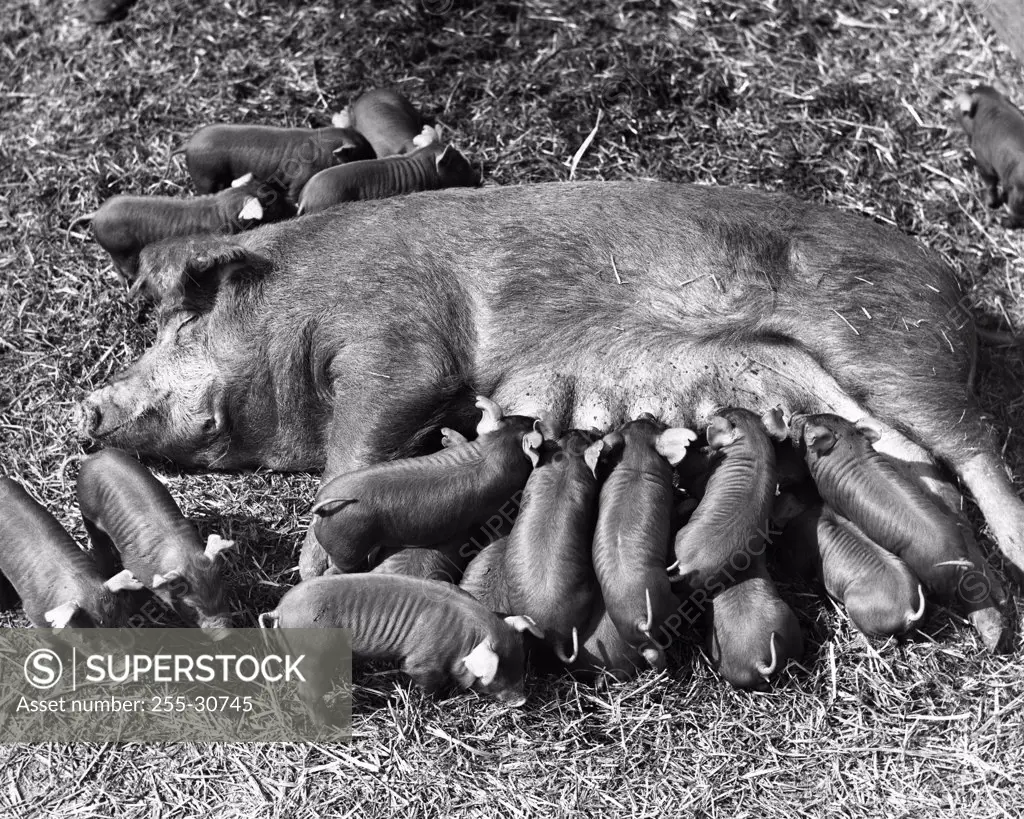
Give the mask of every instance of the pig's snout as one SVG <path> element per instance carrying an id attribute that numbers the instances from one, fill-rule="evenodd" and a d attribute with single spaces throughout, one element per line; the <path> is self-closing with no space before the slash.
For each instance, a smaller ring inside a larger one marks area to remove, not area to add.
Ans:
<path id="1" fill-rule="evenodd" d="M 82 437 L 95 439 L 104 437 L 125 424 L 132 419 L 132 414 L 111 400 L 107 389 L 94 392 L 86 397 L 77 409 L 76 425 L 79 433 Z"/>

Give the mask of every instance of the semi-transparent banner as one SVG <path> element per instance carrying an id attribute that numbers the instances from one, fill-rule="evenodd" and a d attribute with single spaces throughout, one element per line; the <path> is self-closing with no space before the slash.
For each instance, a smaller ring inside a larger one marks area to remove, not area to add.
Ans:
<path id="1" fill-rule="evenodd" d="M 343 629 L 238 629 L 220 632 L 215 639 L 198 629 L 68 629 L 0 629 L 0 743 L 43 742 L 278 742 L 347 740 L 350 721 L 351 663 L 350 632 Z"/>

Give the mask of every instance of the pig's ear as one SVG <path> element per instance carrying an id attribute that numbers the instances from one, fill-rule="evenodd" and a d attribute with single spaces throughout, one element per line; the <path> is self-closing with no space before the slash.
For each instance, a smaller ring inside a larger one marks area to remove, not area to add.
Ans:
<path id="1" fill-rule="evenodd" d="M 881 430 L 877 426 L 867 419 L 862 419 L 856 423 L 855 427 L 869 442 L 873 444 L 880 440 L 882 436 Z"/>
<path id="2" fill-rule="evenodd" d="M 961 116 L 965 116 L 971 118 L 975 117 L 977 105 L 977 100 L 968 93 L 962 92 L 956 98 L 956 105 Z"/>
<path id="3" fill-rule="evenodd" d="M 155 590 L 161 588 L 181 579 L 182 575 L 179 570 L 172 570 L 164 574 L 157 573 L 153 575 L 151 582 L 151 588 Z"/>
<path id="4" fill-rule="evenodd" d="M 716 415 L 708 426 L 706 435 L 709 447 L 716 450 L 735 441 L 740 433 L 736 426 L 728 419 L 720 415 Z"/>
<path id="5" fill-rule="evenodd" d="M 499 658 L 493 649 L 489 640 L 485 639 L 480 643 L 467 655 L 462 660 L 465 667 L 485 687 L 491 684 L 496 677 L 499 665 Z"/>
<path id="6" fill-rule="evenodd" d="M 241 286 L 262 279 L 272 268 L 271 262 L 239 245 L 224 241 L 186 258 L 178 279 L 166 300 L 171 301 L 176 309 L 202 314 L 211 310 L 221 289 L 227 286 Z"/>
<path id="7" fill-rule="evenodd" d="M 123 569 L 104 582 L 104 588 L 108 591 L 114 593 L 127 590 L 136 591 L 145 588 L 144 584 L 139 581 L 128 569 Z"/>
<path id="8" fill-rule="evenodd" d="M 453 146 L 449 144 L 445 146 L 441 153 L 437 156 L 435 161 L 437 170 L 440 170 L 460 164 L 464 164 L 468 165 L 468 160 Z"/>
<path id="9" fill-rule="evenodd" d="M 789 435 L 789 428 L 785 420 L 784 413 L 780 405 L 763 413 L 761 417 L 761 423 L 770 437 L 777 441 L 785 441 Z"/>
<path id="10" fill-rule="evenodd" d="M 442 448 L 449 448 L 468 443 L 468 439 L 460 433 L 450 428 L 444 427 L 440 429 L 442 437 Z"/>
<path id="11" fill-rule="evenodd" d="M 819 424 L 808 423 L 804 425 L 803 436 L 807 449 L 814 452 L 818 455 L 823 455 L 828 453 L 835 445 L 837 441 L 835 434 L 831 429 Z"/>
<path id="12" fill-rule="evenodd" d="M 362 151 L 359 145 L 351 143 L 340 146 L 333 151 L 334 156 L 342 163 L 346 163 L 357 159 L 362 155 Z"/>
<path id="13" fill-rule="evenodd" d="M 529 459 L 535 469 L 539 463 L 539 450 L 544 441 L 544 437 L 539 428 L 540 420 L 534 421 L 534 429 L 530 432 L 523 436 L 521 445 L 523 451 Z"/>
<path id="14" fill-rule="evenodd" d="M 478 437 L 491 432 L 497 431 L 500 427 L 500 423 L 503 417 L 503 410 L 496 402 L 484 396 L 478 396 L 475 405 L 483 414 L 481 421 L 478 423 L 476 431 Z"/>
<path id="15" fill-rule="evenodd" d="M 250 172 L 236 179 L 231 182 L 231 187 L 234 188 L 241 187 L 248 184 L 253 181 L 253 174 Z"/>
<path id="16" fill-rule="evenodd" d="M 331 118 L 332 127 L 349 129 L 351 126 L 352 121 L 349 107 L 340 112 L 333 114 Z"/>
<path id="17" fill-rule="evenodd" d="M 616 431 L 609 434 L 590 445 L 584 453 L 584 461 L 590 468 L 593 474 L 597 477 L 597 469 L 600 462 L 611 457 L 623 448 L 625 440 L 621 433 Z"/>
<path id="18" fill-rule="evenodd" d="M 431 144 L 438 142 L 440 138 L 437 130 L 429 125 L 424 125 L 420 134 L 414 137 L 412 141 L 415 147 L 420 148 L 425 147 Z"/>
<path id="19" fill-rule="evenodd" d="M 656 438 L 655 450 L 673 466 L 679 464 L 685 456 L 688 446 L 696 440 L 697 434 L 692 430 L 682 427 L 673 427 L 665 430 Z"/>
<path id="20" fill-rule="evenodd" d="M 551 412 L 547 410 L 542 410 L 539 414 L 537 422 L 534 427 L 540 431 L 545 440 L 555 441 L 561 436 L 562 432 L 561 425 Z"/>
<path id="21" fill-rule="evenodd" d="M 264 213 L 262 206 L 258 198 L 254 197 L 249 197 L 245 200 L 242 208 L 238 214 L 238 219 L 243 220 L 253 220 L 258 221 L 263 219 Z"/>
<path id="22" fill-rule="evenodd" d="M 520 633 L 528 631 L 536 637 L 540 639 L 544 639 L 544 632 L 538 627 L 533 619 L 526 615 L 515 615 L 505 617 L 504 620 L 507 624 Z"/>
<path id="23" fill-rule="evenodd" d="M 209 560 L 213 561 L 226 550 L 231 548 L 235 545 L 234 541 L 224 539 L 217 534 L 212 534 L 208 537 L 204 553 Z"/>
<path id="24" fill-rule="evenodd" d="M 81 608 L 80 604 L 76 601 L 70 601 L 54 608 L 44 613 L 44 618 L 50 627 L 55 628 L 63 628 L 67 627 L 73 618 Z"/>
<path id="25" fill-rule="evenodd" d="M 327 498 L 316 502 L 311 511 L 313 515 L 327 516 L 332 515 L 339 511 L 349 504 L 356 503 L 358 499 L 350 498 Z"/>

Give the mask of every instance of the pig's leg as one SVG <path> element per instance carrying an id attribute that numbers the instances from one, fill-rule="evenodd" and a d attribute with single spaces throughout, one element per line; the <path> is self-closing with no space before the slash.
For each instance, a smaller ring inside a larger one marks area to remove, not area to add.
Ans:
<path id="1" fill-rule="evenodd" d="M 1001 195 L 999 189 L 999 177 L 989 168 L 978 165 L 978 171 L 979 175 L 985 186 L 985 200 L 986 204 L 989 208 L 994 209 L 1001 207 L 1005 200 L 1005 196 Z"/>
<path id="2" fill-rule="evenodd" d="M 111 538 L 88 519 L 82 518 L 88 535 L 91 546 L 91 553 L 101 575 L 105 579 L 112 576 L 123 568 L 120 556 Z"/>
<path id="3" fill-rule="evenodd" d="M 1003 221 L 1003 226 L 1012 229 L 1024 227 L 1024 187 L 1018 185 L 1013 188 L 1008 196 L 1009 214 Z"/>

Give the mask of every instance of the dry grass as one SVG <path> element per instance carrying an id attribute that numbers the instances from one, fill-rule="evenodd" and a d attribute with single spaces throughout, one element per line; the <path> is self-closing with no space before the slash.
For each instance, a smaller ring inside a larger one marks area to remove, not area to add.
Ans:
<path id="1" fill-rule="evenodd" d="M 574 3 L 553 0 L 492 4 L 430 0 L 446 12 L 430 16 L 414 3 L 141 0 L 124 23 L 98 29 L 77 21 L 75 3 L 9 0 L 0 19 L 0 451 L 6 472 L 18 477 L 80 537 L 85 535 L 57 467 L 79 450 L 68 419 L 77 398 L 139 354 L 153 329 L 128 305 L 105 254 L 86 235 L 65 226 L 115 192 L 188 192 L 186 174 L 168 152 L 201 123 L 228 121 L 321 125 L 353 95 L 376 85 L 397 84 L 484 167 L 490 185 L 559 180 L 602 110 L 601 126 L 575 172 L 579 179 L 653 178 L 769 187 L 854 210 L 918 236 L 956 265 L 982 326 L 1024 331 L 1019 237 L 1005 232 L 979 202 L 976 179 L 964 168 L 965 141 L 949 114 L 953 93 L 977 81 L 991 82 L 1024 102 L 1022 73 L 972 6 L 928 0 L 904 5 L 850 0 L 836 5 L 787 0 Z M 368 816 L 1017 816 L 1024 810 L 1024 660 L 986 655 L 975 636 L 946 611 L 932 613 L 921 639 L 902 645 L 869 645 L 814 589 L 786 587 L 810 638 L 804 665 L 766 694 L 736 693 L 716 679 L 689 644 L 676 647 L 676 670 L 599 694 L 561 679 L 533 679 L 527 708 L 512 712 L 470 696 L 430 701 L 389 673 L 360 676 L 354 705 L 354 743 L 346 746 L 24 746 L 0 750 L 0 817 L 71 816 L 261 817 Z M 185 512 L 241 542 L 228 580 L 239 611 L 264 610 L 290 581 L 314 476 L 185 473 L 162 467 Z M 1024 473 L 1024 367 L 1016 351 L 984 349 L 981 358 L 980 398 L 1004 434 L 1008 464 Z"/>

